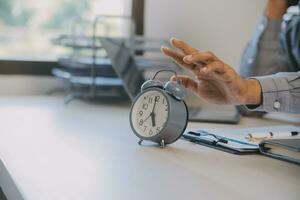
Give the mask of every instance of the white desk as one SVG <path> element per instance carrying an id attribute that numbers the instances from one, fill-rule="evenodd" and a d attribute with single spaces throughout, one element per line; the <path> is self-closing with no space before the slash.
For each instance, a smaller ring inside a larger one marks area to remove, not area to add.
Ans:
<path id="1" fill-rule="evenodd" d="M 164 149 L 152 147 L 142 147 L 137 145 L 138 140 L 131 131 L 128 121 L 129 107 L 110 104 L 94 104 L 76 101 L 65 107 L 62 97 L 39 97 L 0 97 L 0 120 L 1 124 L 0 137 L 0 157 L 15 183 L 23 198 L 31 200 L 100 199 L 106 200 L 165 199 L 240 199 L 300 199 L 300 167 L 296 165 L 258 155 L 242 156 L 233 155 L 198 145 L 194 145 L 186 141 L 180 140 Z M 240 125 L 236 126 L 199 123 L 191 123 L 189 127 L 213 127 L 234 128 L 241 127 L 285 124 L 287 122 L 280 121 L 243 118 Z"/>

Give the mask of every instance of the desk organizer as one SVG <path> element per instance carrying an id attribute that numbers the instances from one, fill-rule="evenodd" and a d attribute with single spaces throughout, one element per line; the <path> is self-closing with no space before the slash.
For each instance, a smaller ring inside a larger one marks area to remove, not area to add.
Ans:
<path id="1" fill-rule="evenodd" d="M 78 98 L 85 99 L 107 99 L 128 100 L 128 98 L 121 81 L 116 74 L 112 66 L 111 60 L 107 58 L 105 49 L 101 46 L 101 37 L 116 38 L 121 40 L 124 44 L 129 46 L 132 51 L 136 56 L 136 60 L 141 67 L 148 73 L 156 69 L 157 65 L 169 65 L 170 61 L 161 62 L 160 60 L 151 58 L 147 59 L 144 55 L 150 53 L 160 53 L 160 49 L 161 45 L 169 46 L 167 41 L 162 39 L 151 39 L 135 35 L 135 24 L 132 18 L 127 16 L 121 16 L 99 15 L 94 20 L 90 21 L 79 18 L 73 21 L 71 28 L 71 34 L 63 34 L 52 40 L 53 44 L 72 49 L 72 55 L 62 56 L 58 58 L 59 67 L 53 69 L 52 72 L 54 76 L 64 80 L 65 84 L 65 90 L 68 94 L 65 100 L 66 104 L 73 100 Z M 129 32 L 123 36 L 115 36 L 117 32 L 125 32 Z M 88 30 L 92 34 L 82 33 L 78 34 L 76 30 L 84 31 Z M 111 23 L 113 20 L 119 20 L 119 23 Z M 49 94 L 56 92 L 58 89 L 53 89 Z M 118 30 L 116 31 L 116 24 L 119 25 Z M 143 59 L 138 58 L 143 57 Z"/>

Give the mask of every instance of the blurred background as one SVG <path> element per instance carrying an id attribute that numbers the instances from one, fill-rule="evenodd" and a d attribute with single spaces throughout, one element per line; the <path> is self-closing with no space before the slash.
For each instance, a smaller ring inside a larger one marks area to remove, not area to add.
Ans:
<path id="1" fill-rule="evenodd" d="M 39 94 L 62 84 L 59 80 L 53 78 L 51 71 L 60 55 L 69 54 L 71 50 L 54 44 L 51 40 L 61 34 L 69 33 L 73 20 L 79 17 L 87 19 L 92 19 L 99 14 L 133 16 L 137 25 L 136 34 L 154 38 L 169 38 L 174 36 L 187 41 L 201 50 L 211 50 L 234 67 L 238 68 L 240 56 L 244 47 L 251 35 L 255 25 L 264 8 L 265 0 L 229 0 L 225 1 L 211 0 L 174 0 L 170 1 L 166 0 L 51 0 L 36 1 L 32 0 L 0 0 L 0 95 Z"/>
<path id="2" fill-rule="evenodd" d="M 0 0 L 0 41 L 1 45 L 0 52 L 1 59 L 54 60 L 67 50 L 52 44 L 51 39 L 61 33 L 68 32 L 72 23 L 72 21 L 78 17 L 89 19 L 91 19 L 99 14 L 120 15 L 130 15 L 130 0 L 45 0 L 41 1 L 29 0 Z"/>

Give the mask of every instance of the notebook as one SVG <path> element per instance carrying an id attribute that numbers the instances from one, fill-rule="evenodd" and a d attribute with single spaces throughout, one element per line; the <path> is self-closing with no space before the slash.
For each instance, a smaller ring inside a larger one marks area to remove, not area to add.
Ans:
<path id="1" fill-rule="evenodd" d="M 296 138 L 291 138 L 275 139 L 265 140 L 261 142 L 260 141 L 259 148 L 261 153 L 267 156 L 286 161 L 298 164 L 300 165 L 300 137 Z"/>

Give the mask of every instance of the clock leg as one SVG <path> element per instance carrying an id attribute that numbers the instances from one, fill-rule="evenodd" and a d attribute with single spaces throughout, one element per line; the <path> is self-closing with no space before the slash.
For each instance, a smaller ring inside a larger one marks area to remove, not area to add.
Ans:
<path id="1" fill-rule="evenodd" d="M 142 145 L 143 140 L 141 138 L 138 143 L 140 145 Z"/>
<path id="2" fill-rule="evenodd" d="M 160 145 L 161 148 L 164 148 L 165 146 L 165 141 L 163 140 L 161 140 Z"/>

